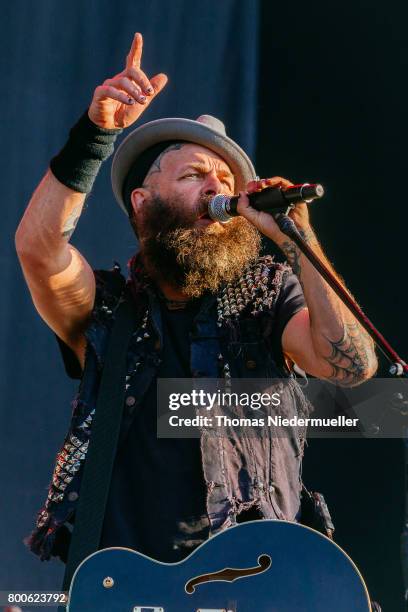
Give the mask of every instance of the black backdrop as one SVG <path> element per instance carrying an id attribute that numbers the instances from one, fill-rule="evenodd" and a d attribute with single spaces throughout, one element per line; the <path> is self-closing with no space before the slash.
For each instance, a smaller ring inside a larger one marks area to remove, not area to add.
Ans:
<path id="1" fill-rule="evenodd" d="M 60 148 L 72 123 L 86 107 L 96 84 L 120 70 L 135 29 L 143 32 L 145 40 L 144 68 L 148 74 L 160 71 L 168 73 L 171 82 L 142 118 L 147 120 L 164 116 L 195 117 L 205 112 L 225 120 L 230 134 L 255 157 L 260 176 L 282 175 L 293 180 L 322 181 L 328 196 L 311 210 L 313 222 L 327 253 L 359 302 L 405 357 L 408 352 L 408 335 L 404 325 L 404 256 L 406 216 L 404 187 L 405 120 L 404 73 L 407 64 L 406 5 L 393 0 L 385 6 L 364 1 L 275 4 L 267 1 L 239 0 L 210 1 L 196 6 L 185 0 L 92 0 L 58 3 L 47 0 L 5 2 L 1 1 L 2 136 L 2 234 L 0 252 L 3 290 L 0 299 L 2 428 L 0 433 L 2 498 L 0 528 L 0 589 L 59 589 L 63 567 L 57 562 L 41 563 L 23 547 L 22 539 L 32 528 L 34 515 L 45 497 L 54 458 L 67 428 L 75 384 L 66 379 L 53 336 L 35 313 L 18 266 L 13 244 L 14 232 L 31 193 L 45 171 L 49 158 Z M 402 588 L 398 552 L 402 520 L 403 484 L 401 442 L 395 441 L 312 441 L 307 452 L 304 469 L 307 485 L 325 492 L 337 526 L 337 541 L 351 554 L 367 580 L 370 590 L 387 611 L 401 611 Z M 111 196 L 108 163 L 102 170 L 73 240 L 94 267 L 110 267 L 114 258 L 124 266 L 136 246 L 125 219 Z"/>
<path id="2" fill-rule="evenodd" d="M 407 222 L 406 201 L 400 187 L 405 181 L 405 139 L 407 125 L 404 94 L 407 88 L 403 76 L 408 61 L 406 29 L 407 5 L 393 0 L 389 3 L 315 1 L 311 3 L 262 3 L 261 19 L 257 160 L 260 175 L 272 173 L 299 181 L 321 181 L 328 192 L 324 200 L 310 207 L 313 224 L 330 259 L 368 315 L 402 355 L 407 356 L 408 332 L 406 325 L 404 254 Z M 402 610 L 402 583 L 399 560 L 399 538 L 403 517 L 403 446 L 399 440 L 312 440 L 306 455 L 303 474 L 306 484 L 324 492 L 332 512 L 337 531 L 335 540 L 348 551 L 366 577 L 371 594 L 381 602 L 385 611 Z M 381 362 L 380 374 L 386 375 L 385 363 Z"/>

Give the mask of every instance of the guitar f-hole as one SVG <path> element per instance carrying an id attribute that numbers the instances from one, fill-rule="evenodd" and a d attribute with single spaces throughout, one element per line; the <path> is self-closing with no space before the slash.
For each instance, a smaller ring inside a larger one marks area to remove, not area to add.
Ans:
<path id="1" fill-rule="evenodd" d="M 188 581 L 185 586 L 185 591 L 189 594 L 193 594 L 198 585 L 214 581 L 223 581 L 232 582 L 238 579 L 255 575 L 266 571 L 271 566 L 272 562 L 270 555 L 263 554 L 258 557 L 258 566 L 247 568 L 225 568 L 217 572 L 197 576 Z"/>

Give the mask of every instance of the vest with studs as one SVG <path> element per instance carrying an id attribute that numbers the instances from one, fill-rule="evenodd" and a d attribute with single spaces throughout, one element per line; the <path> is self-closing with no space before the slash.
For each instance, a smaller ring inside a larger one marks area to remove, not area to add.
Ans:
<path id="1" fill-rule="evenodd" d="M 108 340 L 122 292 L 132 295 L 139 312 L 139 322 L 128 347 L 125 402 L 119 444 L 123 443 L 138 405 L 142 402 L 149 387 L 155 381 L 163 342 L 159 299 L 153 285 L 142 268 L 139 256 L 130 261 L 130 279 L 126 282 L 117 264 L 112 271 L 96 271 L 96 297 L 91 321 L 86 332 L 87 344 L 85 364 L 77 394 L 72 403 L 72 417 L 69 430 L 57 457 L 46 501 L 38 513 L 34 531 L 25 539 L 26 545 L 44 561 L 56 556 L 66 561 L 66 551 L 80 493 L 81 479 L 92 429 L 92 424 Z M 275 306 L 285 280 L 292 272 L 288 265 L 274 262 L 272 256 L 263 256 L 246 268 L 238 281 L 222 285 L 217 294 L 204 294 L 194 322 L 190 348 L 190 369 L 193 378 L 240 378 L 285 379 L 280 396 L 285 415 L 308 414 L 309 406 L 295 378 L 287 368 L 276 364 L 271 341 L 271 331 L 275 322 Z M 255 508 L 261 517 L 293 521 L 299 519 L 304 431 L 297 430 L 284 437 L 251 435 L 226 437 L 207 435 L 204 429 L 201 433 L 201 459 L 207 494 L 207 510 L 211 535 L 235 524 L 241 511 Z M 132 402 L 126 402 L 127 397 L 132 397 Z"/>

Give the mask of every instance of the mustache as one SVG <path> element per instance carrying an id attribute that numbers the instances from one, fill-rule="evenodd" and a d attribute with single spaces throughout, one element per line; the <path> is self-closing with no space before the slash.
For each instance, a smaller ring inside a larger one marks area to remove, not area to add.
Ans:
<path id="1" fill-rule="evenodd" d="M 197 201 L 194 207 L 189 211 L 178 210 L 173 212 L 167 211 L 167 223 L 163 224 L 161 229 L 173 230 L 180 228 L 188 229 L 200 218 L 204 216 L 208 216 L 208 208 L 210 203 L 214 196 L 215 195 L 203 194 Z"/>
<path id="2" fill-rule="evenodd" d="M 166 240 L 169 234 L 180 229 L 189 229 L 201 232 L 201 228 L 194 228 L 195 222 L 200 218 L 208 216 L 208 206 L 215 194 L 202 194 L 189 209 L 182 198 L 171 203 L 154 194 L 146 205 L 138 230 L 139 236 L 139 240 L 143 241 L 146 238 L 154 237 L 158 241 Z"/>
<path id="3" fill-rule="evenodd" d="M 214 196 L 215 195 L 211 195 L 208 194 L 201 196 L 197 204 L 197 208 L 196 217 L 197 219 L 207 214 L 208 214 L 208 209 L 209 203 L 210 203 Z"/>

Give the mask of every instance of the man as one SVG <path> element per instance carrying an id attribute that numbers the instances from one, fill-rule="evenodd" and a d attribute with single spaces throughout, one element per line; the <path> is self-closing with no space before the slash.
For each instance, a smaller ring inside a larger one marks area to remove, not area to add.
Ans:
<path id="1" fill-rule="evenodd" d="M 15 237 L 18 254 L 36 309 L 60 339 L 69 371 L 82 382 L 73 406 L 72 423 L 56 465 L 46 504 L 39 514 L 36 529 L 27 542 L 42 560 L 57 556 L 66 561 L 70 527 L 73 523 L 107 342 L 121 296 L 131 296 L 140 320 L 128 348 L 125 408 L 100 547 L 119 545 L 134 548 L 161 561 L 172 562 L 183 558 L 210 535 L 248 517 L 299 519 L 302 441 L 295 436 L 284 440 L 260 440 L 243 443 L 237 440 L 158 440 L 156 436 L 156 379 L 160 377 L 288 377 L 293 362 L 311 375 L 352 386 L 364 381 L 375 373 L 376 361 L 372 341 L 298 249 L 277 227 L 271 215 L 253 210 L 244 192 L 258 190 L 267 186 L 286 187 L 292 183 L 280 177 L 258 181 L 248 156 L 226 135 L 222 123 L 208 115 L 192 120 L 168 119 L 148 123 L 132 132 L 117 151 L 112 168 L 113 189 L 118 202 L 129 217 L 141 247 L 130 263 L 130 278 L 126 284 L 119 271 L 95 272 L 69 241 L 101 162 L 111 154 L 117 133 L 135 122 L 168 81 L 163 73 L 148 79 L 141 69 L 142 37 L 136 34 L 123 72 L 96 88 L 88 113 L 73 128 L 67 145 L 52 161 L 49 170 L 32 197 Z M 231 195 L 240 191 L 239 216 L 226 225 L 211 221 L 207 213 L 208 200 L 218 193 Z M 311 228 L 306 205 L 299 205 L 289 214 L 317 255 L 329 265 Z M 261 234 L 271 238 L 284 252 L 292 269 L 259 255 Z M 286 403 L 294 402 L 295 385 Z"/>

